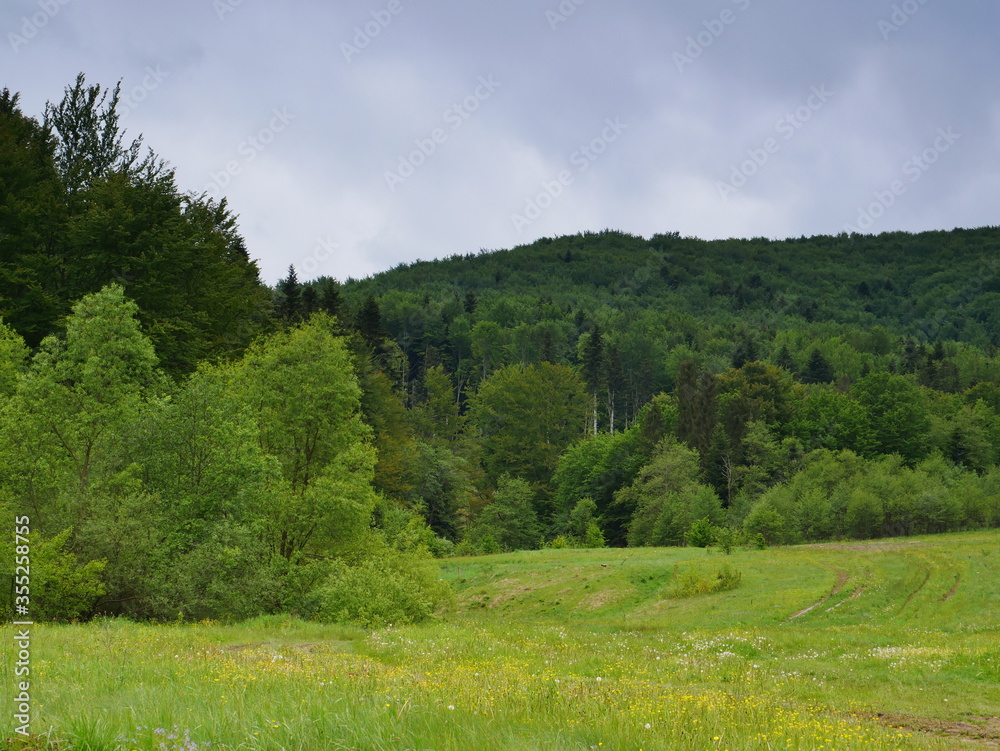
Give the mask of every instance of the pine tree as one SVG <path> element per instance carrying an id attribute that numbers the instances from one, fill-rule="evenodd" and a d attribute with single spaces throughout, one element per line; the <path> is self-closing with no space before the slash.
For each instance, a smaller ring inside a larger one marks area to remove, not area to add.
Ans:
<path id="1" fill-rule="evenodd" d="M 835 375 L 831 366 L 822 353 L 818 348 L 813 348 L 806 366 L 799 379 L 804 383 L 811 384 L 829 383 L 833 380 Z"/>
<path id="2" fill-rule="evenodd" d="M 358 314 L 356 323 L 358 331 L 365 343 L 373 349 L 377 349 L 388 335 L 383 326 L 379 304 L 373 295 L 369 294 L 366 298 Z"/>
<path id="3" fill-rule="evenodd" d="M 748 362 L 756 361 L 758 357 L 757 347 L 752 339 L 744 333 L 737 343 L 732 356 L 732 367 L 738 369 L 742 367 Z"/>
<path id="4" fill-rule="evenodd" d="M 319 310 L 319 303 L 318 294 L 314 286 L 310 284 L 303 286 L 301 294 L 301 307 L 303 316 L 307 318 Z"/>
<path id="5" fill-rule="evenodd" d="M 332 317 L 341 318 L 342 299 L 340 292 L 340 285 L 335 279 L 327 278 L 322 285 L 319 300 L 320 309 Z"/>
<path id="6" fill-rule="evenodd" d="M 288 271 L 288 277 L 279 281 L 277 287 L 283 296 L 278 308 L 280 317 L 290 323 L 298 320 L 301 313 L 301 286 L 298 281 L 294 266 L 290 265 Z"/>
<path id="7" fill-rule="evenodd" d="M 789 372 L 793 372 L 794 368 L 794 363 L 790 351 L 786 345 L 782 345 L 781 349 L 780 349 L 776 359 L 776 364 L 780 367 Z"/>
<path id="8" fill-rule="evenodd" d="M 606 385 L 605 392 L 606 410 L 608 417 L 610 434 L 614 435 L 618 402 L 619 402 L 619 386 L 623 381 L 623 369 L 619 351 L 617 345 L 613 343 L 608 346 L 604 367 Z"/>

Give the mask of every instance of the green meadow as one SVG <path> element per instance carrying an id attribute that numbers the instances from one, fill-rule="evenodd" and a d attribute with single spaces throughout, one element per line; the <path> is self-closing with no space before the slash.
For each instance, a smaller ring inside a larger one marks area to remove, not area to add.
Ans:
<path id="1" fill-rule="evenodd" d="M 722 552 L 695 548 L 550 550 L 441 561 L 441 577 L 453 586 L 453 603 L 431 623 L 371 631 L 313 624 L 286 617 L 267 617 L 232 626 L 215 623 L 153 625 L 117 620 L 32 627 L 31 737 L 13 733 L 14 662 L 13 626 L 5 626 L 1 672 L 5 693 L 3 727 L 12 748 L 109 749 L 540 749 L 965 749 L 1000 745 L 1000 533 L 992 532 Z"/>

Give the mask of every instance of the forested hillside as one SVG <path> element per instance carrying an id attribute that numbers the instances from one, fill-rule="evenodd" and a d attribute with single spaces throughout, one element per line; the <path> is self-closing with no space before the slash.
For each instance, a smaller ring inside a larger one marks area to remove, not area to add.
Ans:
<path id="1" fill-rule="evenodd" d="M 124 140 L 116 119 L 117 95 L 80 79 L 39 120 L 21 112 L 16 94 L 0 96 L 0 505 L 33 521 L 38 617 L 73 618 L 108 611 L 152 618 L 239 617 L 292 610 L 317 619 L 400 623 L 425 618 L 448 599 L 427 563 L 431 555 L 485 553 L 544 546 L 769 545 L 842 538 L 869 538 L 1000 526 L 1000 261 L 1000 229 L 767 240 L 703 241 L 667 233 L 646 239 L 612 231 L 542 240 L 528 246 L 415 263 L 363 280 L 299 280 L 294 269 L 271 290 L 262 283 L 227 205 L 181 191 L 165 161 Z"/>

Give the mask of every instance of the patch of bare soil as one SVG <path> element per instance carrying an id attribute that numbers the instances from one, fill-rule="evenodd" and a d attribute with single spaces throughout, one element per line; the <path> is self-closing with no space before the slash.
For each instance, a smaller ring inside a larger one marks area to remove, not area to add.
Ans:
<path id="1" fill-rule="evenodd" d="M 493 608 L 515 598 L 532 591 L 532 588 L 523 584 L 519 583 L 519 579 L 507 578 L 496 583 L 495 587 L 499 589 L 506 584 L 503 590 L 494 595 L 488 605 L 489 607 Z"/>
<path id="2" fill-rule="evenodd" d="M 941 720 L 902 714 L 875 713 L 869 717 L 882 724 L 912 732 L 926 733 L 953 738 L 972 744 L 976 747 L 987 748 L 1000 748 L 1000 718 L 990 718 L 970 717 L 962 721 Z"/>
<path id="3" fill-rule="evenodd" d="M 621 593 L 608 589 L 597 592 L 589 598 L 581 602 L 581 606 L 589 610 L 595 610 L 621 598 Z"/>

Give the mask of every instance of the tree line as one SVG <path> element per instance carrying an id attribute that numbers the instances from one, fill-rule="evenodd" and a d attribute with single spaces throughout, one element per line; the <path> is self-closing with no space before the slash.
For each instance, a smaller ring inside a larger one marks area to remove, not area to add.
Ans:
<path id="1" fill-rule="evenodd" d="M 166 163 L 120 132 L 116 90 L 87 84 L 81 75 L 39 121 L 20 112 L 17 95 L 0 94 L 0 394 L 0 506 L 33 519 L 39 615 L 64 619 L 108 612 L 147 618 L 241 618 L 278 611 L 369 624 L 423 620 L 448 600 L 433 572 L 432 557 L 550 546 L 766 544 L 903 535 L 1000 526 L 1000 363 L 997 359 L 1000 277 L 994 260 L 1000 233 L 992 228 L 946 232 L 707 242 L 670 233 L 648 239 L 611 231 L 547 239 L 523 247 L 408 264 L 364 280 L 299 279 L 294 268 L 272 289 L 262 283 L 226 204 L 180 192 Z"/>

